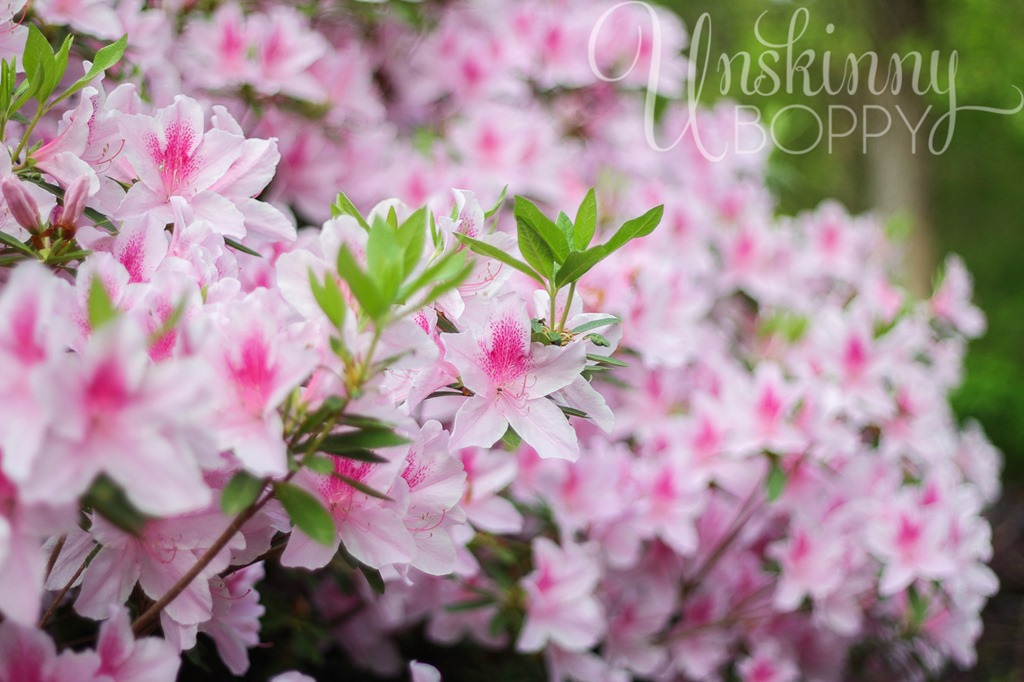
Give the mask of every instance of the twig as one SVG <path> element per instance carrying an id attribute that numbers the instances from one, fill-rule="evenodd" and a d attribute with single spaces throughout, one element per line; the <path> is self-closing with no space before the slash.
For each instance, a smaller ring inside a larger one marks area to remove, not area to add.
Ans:
<path id="1" fill-rule="evenodd" d="M 64 597 L 85 569 L 89 563 L 99 551 L 102 546 L 96 545 L 85 558 L 74 574 L 64 586 L 40 620 L 39 625 L 40 629 L 44 628 L 59 606 Z"/>
<path id="2" fill-rule="evenodd" d="M 45 574 L 45 579 L 48 579 L 64 546 L 68 535 L 65 533 L 58 539 L 51 553 L 47 563 Z"/>

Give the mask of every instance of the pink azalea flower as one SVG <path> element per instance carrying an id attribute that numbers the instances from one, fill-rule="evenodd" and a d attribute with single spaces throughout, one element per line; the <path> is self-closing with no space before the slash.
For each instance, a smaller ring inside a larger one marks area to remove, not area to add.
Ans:
<path id="1" fill-rule="evenodd" d="M 215 413 L 221 446 L 233 450 L 246 469 L 257 475 L 280 475 L 286 472 L 286 449 L 283 437 L 283 424 L 276 407 L 314 370 L 316 356 L 297 344 L 291 346 L 294 350 L 287 353 L 283 351 L 289 339 L 282 320 L 287 319 L 283 304 L 266 290 L 258 290 L 244 299 L 224 304 L 216 320 L 219 333 L 205 352 L 222 381 L 222 388 Z"/>
<path id="2" fill-rule="evenodd" d="M 211 578 L 210 585 L 213 598 L 212 618 L 199 626 L 200 631 L 209 634 L 214 641 L 221 659 L 233 674 L 239 676 L 244 675 L 249 668 L 248 649 L 259 644 L 260 619 L 266 611 L 259 601 L 260 597 L 254 586 L 265 576 L 262 562 L 261 562 L 236 571 L 224 578 L 218 577 Z"/>
<path id="3" fill-rule="evenodd" d="M 51 425 L 24 490 L 26 499 L 56 503 L 75 501 L 99 473 L 104 471 L 123 487 L 130 500 L 141 510 L 157 515 L 177 514 L 198 509 L 209 502 L 212 494 L 202 479 L 198 462 L 209 439 L 201 437 L 209 403 L 198 360 L 173 360 L 154 364 L 149 360 L 147 340 L 139 328 L 126 319 L 114 321 L 93 334 L 81 355 L 65 355 L 55 362 L 46 382 L 40 387 L 40 400 L 47 407 Z"/>
<path id="4" fill-rule="evenodd" d="M 445 575 L 455 570 L 456 550 L 449 531 L 450 526 L 465 518 L 458 505 L 465 489 L 466 475 L 460 460 L 452 455 L 448 447 L 448 435 L 437 421 L 431 420 L 425 423 L 410 446 L 402 476 L 409 488 L 409 505 L 405 518 L 405 525 L 412 534 L 417 550 L 410 566 L 431 575 Z"/>
<path id="5" fill-rule="evenodd" d="M 780 563 L 781 575 L 775 594 L 775 605 L 783 611 L 793 610 L 799 607 L 805 595 L 818 599 L 823 599 L 840 587 L 844 580 L 844 542 L 850 542 L 843 535 L 830 529 L 811 530 L 802 526 L 790 531 L 789 537 L 785 541 L 770 548 L 768 555 Z"/>
<path id="6" fill-rule="evenodd" d="M 245 235 L 244 216 L 229 199 L 211 190 L 212 186 L 222 178 L 243 153 L 246 138 L 220 129 L 205 130 L 204 115 L 201 107 L 195 100 L 179 95 L 172 105 L 163 109 L 154 117 L 139 114 L 120 117 L 120 129 L 124 139 L 124 153 L 139 179 L 125 197 L 115 215 L 120 219 L 143 214 L 152 215 L 165 223 L 173 223 L 174 217 L 170 203 L 171 197 L 180 196 L 188 201 L 197 218 L 201 218 L 213 225 L 216 231 L 227 236 L 240 237 Z"/>
<path id="7" fill-rule="evenodd" d="M 11 620 L 0 623 L 0 682 L 80 682 L 96 679 L 101 659 L 95 652 L 89 651 L 78 653 L 66 651 L 58 655 L 53 641 L 42 631 L 18 625 Z"/>
<path id="8" fill-rule="evenodd" d="M 5 455 L 0 449 L 0 613 L 8 620 L 27 626 L 35 623 L 39 615 L 46 562 L 40 540 L 50 534 L 63 531 L 73 522 L 75 507 L 70 504 L 54 507 L 45 503 L 28 504 L 22 500 L 17 485 L 4 473 Z"/>
<path id="9" fill-rule="evenodd" d="M 551 642 L 568 651 L 585 651 L 595 645 L 603 634 L 606 625 L 602 607 L 593 594 L 600 578 L 600 568 L 587 547 L 571 544 L 560 547 L 549 539 L 541 537 L 534 540 L 532 544 L 535 570 L 524 578 L 521 584 L 527 595 L 526 616 L 516 644 L 517 651 L 526 652 L 539 651 Z"/>
<path id="10" fill-rule="evenodd" d="M 33 8 L 46 23 L 58 25 L 69 25 L 77 31 L 85 32 L 105 40 L 117 40 L 124 32 L 117 15 L 107 0 L 34 0 Z"/>
<path id="11" fill-rule="evenodd" d="M 130 535 L 99 518 L 94 518 L 91 529 L 94 539 L 102 546 L 83 574 L 80 594 L 75 604 L 75 610 L 82 615 L 96 619 L 109 617 L 109 605 L 124 603 L 137 582 L 145 594 L 153 600 L 159 599 L 187 572 L 192 569 L 198 559 L 227 527 L 230 521 L 217 508 L 184 516 L 148 521 L 137 537 Z M 160 615 L 165 637 L 180 650 L 193 647 L 198 626 L 212 618 L 214 601 L 211 589 L 211 580 L 227 567 L 232 546 L 239 547 L 244 544 L 244 537 L 237 533 L 227 547 L 221 551 Z"/>
<path id="12" fill-rule="evenodd" d="M 459 369 L 463 383 L 476 394 L 467 400 L 457 413 L 451 444 L 453 448 L 472 446 L 488 447 L 501 438 L 509 425 L 543 457 L 554 457 L 575 460 L 579 453 L 575 433 L 557 406 L 545 397 L 573 382 L 585 364 L 585 350 L 583 344 L 571 344 L 563 348 L 530 342 L 531 326 L 524 305 L 516 298 L 507 298 L 494 303 L 487 321 L 480 327 L 448 338 L 449 360 Z"/>
<path id="13" fill-rule="evenodd" d="M 342 543 L 353 557 L 374 568 L 411 562 L 418 552 L 416 542 L 405 522 L 409 501 L 408 484 L 399 476 L 405 460 L 392 460 L 385 464 L 371 464 L 338 457 L 335 461 L 335 472 L 392 497 L 389 501 L 367 495 L 335 476 L 314 474 L 302 471 L 295 480 L 321 498 L 334 519 L 338 532 L 331 545 L 325 546 L 309 538 L 300 529 L 294 528 L 287 547 L 281 558 L 281 565 L 314 569 L 327 565 Z"/>
<path id="14" fill-rule="evenodd" d="M 176 680 L 181 661 L 179 653 L 162 638 L 150 637 L 136 640 L 132 633 L 127 611 L 122 607 L 111 605 L 109 618 L 101 625 L 96 645 L 96 651 L 101 661 L 97 673 L 104 682 L 172 682 Z"/>
<path id="15" fill-rule="evenodd" d="M 499 493 L 516 479 L 518 468 L 515 460 L 502 451 L 473 448 L 466 448 L 459 453 L 467 477 L 464 496 L 461 505 L 467 516 L 470 523 L 476 528 L 493 533 L 519 533 L 522 529 L 524 521 L 523 517 L 513 504 Z"/>

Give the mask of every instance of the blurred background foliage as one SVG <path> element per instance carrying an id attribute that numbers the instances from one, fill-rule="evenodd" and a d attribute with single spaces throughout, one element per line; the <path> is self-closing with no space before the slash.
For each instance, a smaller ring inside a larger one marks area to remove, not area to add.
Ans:
<path id="1" fill-rule="evenodd" d="M 907 246 L 925 282 L 912 288 L 921 292 L 948 252 L 961 254 L 975 278 L 975 299 L 989 319 L 988 333 L 970 346 L 964 382 L 953 401 L 960 418 L 977 418 L 1006 457 L 1005 479 L 1010 485 L 1024 483 L 1024 310 L 1024 288 L 1020 284 L 1024 266 L 1024 112 L 1008 116 L 969 111 L 959 113 L 951 145 L 942 155 L 918 148 L 912 173 L 899 166 L 908 151 L 905 139 L 881 138 L 863 153 L 860 132 L 837 141 L 831 152 L 823 141 L 805 155 L 772 154 L 769 175 L 782 214 L 812 208 L 826 198 L 836 198 L 856 213 L 879 209 L 914 229 Z M 661 3 L 678 12 L 691 32 L 702 14 L 710 15 L 712 31 L 708 84 L 703 95 L 719 96 L 717 77 L 712 75 L 719 55 L 748 51 L 755 58 L 766 49 L 755 37 L 754 26 L 760 16 L 761 34 L 777 43 L 785 41 L 794 12 L 806 7 L 810 25 L 795 46 L 796 52 L 811 48 L 819 56 L 831 50 L 837 82 L 845 55 L 876 51 L 884 62 L 894 53 L 940 51 L 943 70 L 954 50 L 957 56 L 956 91 L 959 104 L 1014 108 L 1021 98 L 1013 86 L 1024 88 L 1024 43 L 1019 36 L 1024 23 L 1024 2 L 1017 0 L 737 0 L 665 0 Z M 856 95 L 805 97 L 803 93 L 745 96 L 734 86 L 728 97 L 760 108 L 765 122 L 790 103 L 809 106 L 827 120 L 829 105 L 842 104 L 862 113 L 866 102 L 890 107 L 893 103 L 865 98 L 866 88 Z M 809 147 L 818 133 L 813 117 L 796 115 L 778 119 L 777 138 L 792 150 Z M 949 109 L 948 96 L 931 93 L 918 105 L 932 108 L 925 129 Z M 891 178 L 917 174 L 910 184 L 894 187 Z M 922 193 L 922 206 L 914 207 L 913 193 Z M 816 64 L 811 74 L 820 82 L 821 67 Z M 902 193 L 895 198 L 879 196 L 887 190 Z M 837 128 L 849 124 L 836 113 Z"/>

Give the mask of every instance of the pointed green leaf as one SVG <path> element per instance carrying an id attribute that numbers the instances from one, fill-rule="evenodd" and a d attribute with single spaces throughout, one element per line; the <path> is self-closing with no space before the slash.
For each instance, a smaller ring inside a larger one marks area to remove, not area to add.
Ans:
<path id="1" fill-rule="evenodd" d="M 224 488 L 221 497 L 221 507 L 225 514 L 233 516 L 243 511 L 256 501 L 264 486 L 264 481 L 251 475 L 242 469 L 234 475 Z"/>
<path id="2" fill-rule="evenodd" d="M 422 259 L 429 225 L 429 213 L 427 207 L 422 207 L 416 211 L 399 227 L 397 237 L 404 254 L 403 271 L 406 278 L 411 274 Z"/>
<path id="3" fill-rule="evenodd" d="M 586 358 L 601 365 L 616 367 L 629 367 L 628 363 L 606 356 L 591 354 L 587 354 Z"/>
<path id="4" fill-rule="evenodd" d="M 302 465 L 309 470 L 322 475 L 329 475 L 334 471 L 335 467 L 334 459 L 330 457 L 314 456 L 308 456 L 303 459 Z"/>
<path id="5" fill-rule="evenodd" d="M 342 245 L 338 255 L 337 265 L 340 276 L 345 281 L 364 312 L 372 319 L 377 320 L 388 310 L 389 305 L 384 299 L 373 280 L 361 269 L 347 246 Z"/>
<path id="6" fill-rule="evenodd" d="M 332 476 L 344 482 L 360 492 L 372 497 L 386 501 L 395 501 L 387 495 L 359 481 L 344 475 L 335 472 Z"/>
<path id="7" fill-rule="evenodd" d="M 394 302 L 400 285 L 403 279 L 403 272 L 404 254 L 397 235 L 397 227 L 393 228 L 389 222 L 385 225 L 379 225 L 372 228 L 369 234 L 366 250 L 367 272 L 374 281 L 384 303 L 389 306 Z"/>
<path id="8" fill-rule="evenodd" d="M 517 236 L 519 248 L 527 263 L 543 276 L 549 279 L 553 276 L 555 265 L 555 259 L 554 255 L 546 243 L 539 234 L 526 224 L 520 222 Z"/>
<path id="9" fill-rule="evenodd" d="M 332 206 L 332 217 L 336 218 L 345 215 L 355 218 L 364 229 L 369 230 L 370 226 L 362 215 L 351 201 L 343 192 L 339 192 L 338 196 Z"/>
<path id="10" fill-rule="evenodd" d="M 573 242 L 576 250 L 582 251 L 588 247 L 595 233 L 597 221 L 597 212 L 595 191 L 592 187 L 584 198 L 578 209 L 574 225 Z"/>
<path id="11" fill-rule="evenodd" d="M 137 535 L 147 521 L 147 517 L 132 504 L 122 488 L 104 474 L 100 474 L 93 482 L 82 501 L 83 505 L 89 508 L 117 527 L 133 535 Z"/>
<path id="12" fill-rule="evenodd" d="M 475 253 L 495 259 L 529 276 L 542 284 L 544 283 L 543 277 L 536 271 L 526 264 L 504 251 L 488 243 L 457 233 L 455 236 L 459 241 L 467 246 Z"/>
<path id="13" fill-rule="evenodd" d="M 8 233 L 0 231 L 0 240 L 3 244 L 19 251 L 28 256 L 35 257 L 35 252 L 27 245 Z"/>
<path id="14" fill-rule="evenodd" d="M 564 212 L 560 211 L 555 221 L 556 225 L 561 231 L 565 237 L 571 249 L 573 244 L 573 234 L 574 228 L 571 220 Z"/>
<path id="15" fill-rule="evenodd" d="M 484 213 L 485 220 L 489 220 L 493 216 L 502 208 L 508 189 L 508 185 L 505 185 L 502 190 L 498 199 L 493 206 Z"/>
<path id="16" fill-rule="evenodd" d="M 91 281 L 88 299 L 88 316 L 90 324 L 93 330 L 98 329 L 119 316 L 120 312 L 114 305 L 104 285 L 97 275 Z"/>
<path id="17" fill-rule="evenodd" d="M 262 254 L 249 247 L 244 245 L 233 239 L 228 237 L 224 237 L 225 245 L 243 253 L 256 257 L 262 258 Z M 88 208 L 86 212 L 88 216 Z"/>
<path id="18" fill-rule="evenodd" d="M 553 222 L 534 204 L 522 196 L 515 196 L 514 213 L 517 221 L 521 251 L 524 232 L 533 234 L 541 240 L 553 257 L 554 262 L 562 263 L 569 254 L 569 243 L 565 233 Z M 524 252 L 524 257 L 542 273 L 546 272 L 545 268 L 539 267 L 530 261 L 530 257 Z M 537 247 L 531 237 L 531 243 L 527 248 L 533 250 Z"/>
<path id="19" fill-rule="evenodd" d="M 35 96 L 41 105 L 52 92 L 49 84 L 52 74 L 56 69 L 54 52 L 48 41 L 34 24 L 29 24 L 23 59 L 26 76 L 37 90 Z"/>
<path id="20" fill-rule="evenodd" d="M 569 283 L 577 281 L 600 261 L 607 257 L 608 251 L 605 246 L 601 245 L 582 251 L 571 252 L 560 267 L 555 276 L 555 285 L 559 288 Z"/>
<path id="21" fill-rule="evenodd" d="M 419 306 L 424 306 L 434 302 L 445 293 L 461 285 L 473 273 L 473 263 L 466 262 L 457 272 L 441 281 L 429 290 L 419 302 Z"/>
<path id="22" fill-rule="evenodd" d="M 580 325 L 572 329 L 571 332 L 577 334 L 601 327 L 617 324 L 621 322 L 620 318 L 612 316 L 596 319 Z"/>
<path id="23" fill-rule="evenodd" d="M 767 496 L 768 502 L 773 502 L 778 499 L 785 487 L 787 481 L 787 477 L 786 473 L 781 466 L 778 457 L 772 457 L 769 473 L 766 484 Z"/>
<path id="24" fill-rule="evenodd" d="M 324 284 L 320 284 L 311 267 L 308 272 L 310 285 L 315 299 L 321 309 L 336 328 L 340 329 L 343 325 L 345 312 L 345 301 L 337 282 L 332 273 L 327 273 Z"/>
<path id="25" fill-rule="evenodd" d="M 331 434 L 324 438 L 318 449 L 333 454 L 344 454 L 355 451 L 367 449 L 373 449 L 397 446 L 409 443 L 409 439 L 401 436 L 389 428 L 363 428 L 355 431 L 338 434 Z"/>
<path id="26" fill-rule="evenodd" d="M 478 609 L 496 604 L 495 597 L 480 597 L 478 598 L 455 602 L 445 606 L 445 610 L 450 613 L 455 613 Z"/>
<path id="27" fill-rule="evenodd" d="M 385 593 L 386 586 L 382 576 L 379 570 L 360 563 L 358 567 L 360 571 L 368 583 L 375 593 L 381 595 Z"/>
<path id="28" fill-rule="evenodd" d="M 275 494 L 288 514 L 295 526 L 312 539 L 324 545 L 331 545 L 335 539 L 337 531 L 333 518 L 318 498 L 304 489 L 292 484 L 283 482 L 274 482 Z"/>
<path id="29" fill-rule="evenodd" d="M 127 46 L 127 33 L 117 41 L 100 49 L 96 54 L 92 64 L 87 73 L 80 78 L 59 96 L 54 103 L 64 100 L 87 86 L 99 75 L 119 62 L 123 56 Z"/>
<path id="30" fill-rule="evenodd" d="M 664 210 L 663 204 L 651 209 L 641 216 L 627 221 L 604 246 L 609 254 L 617 250 L 633 239 L 649 235 L 658 225 L 662 218 Z"/>

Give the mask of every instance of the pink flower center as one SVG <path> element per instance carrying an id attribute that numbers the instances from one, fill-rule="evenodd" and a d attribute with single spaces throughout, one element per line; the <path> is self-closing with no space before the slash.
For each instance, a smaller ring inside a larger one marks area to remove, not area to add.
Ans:
<path id="1" fill-rule="evenodd" d="M 196 139 L 195 131 L 179 122 L 169 124 L 166 130 L 166 146 L 161 150 L 157 136 L 149 135 L 146 142 L 150 156 L 158 165 L 161 179 L 168 196 L 178 194 L 180 189 L 188 183 L 198 170 L 198 159 L 193 155 Z"/>
<path id="2" fill-rule="evenodd" d="M 510 317 L 504 317 L 490 322 L 490 344 L 480 343 L 482 368 L 496 386 L 502 387 L 522 377 L 529 369 L 531 365 L 528 346 L 529 340 L 525 327 Z"/>

